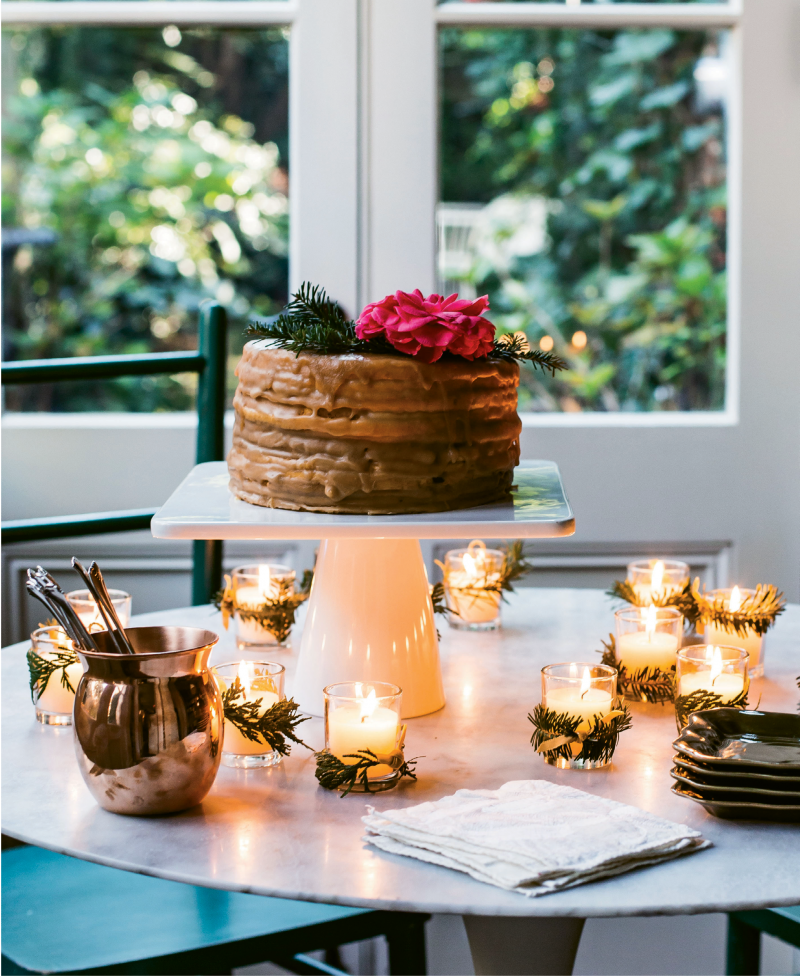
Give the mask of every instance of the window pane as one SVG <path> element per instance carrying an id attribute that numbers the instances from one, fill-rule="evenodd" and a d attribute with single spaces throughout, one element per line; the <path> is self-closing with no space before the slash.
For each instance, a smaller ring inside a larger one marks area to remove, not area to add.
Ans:
<path id="1" fill-rule="evenodd" d="M 535 411 L 587 411 L 715 410 L 724 407 L 726 307 L 725 260 L 726 209 L 724 104 L 727 76 L 724 33 L 661 30 L 489 29 L 445 28 L 440 33 L 441 91 L 441 199 L 438 216 L 440 279 L 444 293 L 489 294 L 493 319 L 503 332 L 523 331 L 532 344 L 556 351 L 571 367 L 554 379 L 525 368 L 520 395 L 520 408 Z"/>
<path id="2" fill-rule="evenodd" d="M 244 320 L 253 312 L 270 314 L 283 306 L 287 292 L 288 192 L 288 47 L 286 30 L 246 31 L 71 28 L 4 31 L 4 69 L 12 79 L 6 99 L 3 206 L 5 359 L 191 349 L 196 346 L 197 306 L 202 299 L 213 296 L 229 309 L 233 365 L 241 349 Z M 91 410 L 189 409 L 193 404 L 194 376 L 6 389 L 6 405 L 12 409 Z"/>

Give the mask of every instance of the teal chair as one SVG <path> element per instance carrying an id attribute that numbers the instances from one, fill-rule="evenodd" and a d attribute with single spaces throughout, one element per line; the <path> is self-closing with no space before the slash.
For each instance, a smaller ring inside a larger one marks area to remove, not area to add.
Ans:
<path id="1" fill-rule="evenodd" d="M 196 463 L 224 460 L 224 416 L 226 400 L 227 324 L 225 308 L 209 299 L 201 303 L 198 324 L 199 342 L 197 351 L 97 357 L 76 357 L 64 359 L 11 361 L 2 363 L 2 385 L 109 379 L 127 376 L 192 372 L 199 374 L 197 399 L 198 421 Z M 1 533 L 3 544 L 148 529 L 155 510 L 132 510 L 2 522 Z M 192 600 L 195 605 L 207 604 L 220 587 L 222 572 L 222 543 L 218 541 L 195 541 L 193 546 Z"/>
<path id="2" fill-rule="evenodd" d="M 760 971 L 761 937 L 762 932 L 781 940 L 796 948 L 800 948 L 800 906 L 793 907 L 734 912 L 728 915 L 727 957 L 726 972 L 729 976 L 758 976 Z"/>
<path id="3" fill-rule="evenodd" d="M 227 892 L 158 879 L 82 861 L 34 847 L 19 847 L 2 853 L 2 974 L 52 973 L 109 974 L 217 976 L 243 966 L 270 961 L 294 973 L 344 974 L 341 968 L 307 956 L 311 951 L 326 950 L 326 958 L 338 960 L 338 946 L 382 935 L 387 938 L 391 974 L 406 976 L 425 973 L 425 915 L 349 908 Z"/>

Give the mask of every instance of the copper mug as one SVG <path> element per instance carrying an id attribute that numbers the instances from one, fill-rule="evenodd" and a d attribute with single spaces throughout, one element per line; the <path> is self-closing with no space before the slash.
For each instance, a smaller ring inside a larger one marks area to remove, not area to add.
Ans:
<path id="1" fill-rule="evenodd" d="M 132 628 L 125 630 L 137 654 L 125 655 L 114 652 L 108 631 L 92 634 L 100 651 L 76 650 L 85 670 L 76 689 L 74 709 L 74 740 L 79 769 L 91 793 L 102 808 L 119 814 L 146 815 L 173 813 L 198 804 L 209 791 L 215 779 L 221 759 L 222 705 L 219 688 L 208 668 L 209 654 L 219 638 L 215 633 L 203 629 L 173 626 Z"/>

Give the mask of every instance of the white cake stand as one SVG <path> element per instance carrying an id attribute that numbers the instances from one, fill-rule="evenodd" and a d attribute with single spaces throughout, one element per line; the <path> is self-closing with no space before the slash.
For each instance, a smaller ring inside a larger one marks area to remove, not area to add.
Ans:
<path id="1" fill-rule="evenodd" d="M 517 468 L 514 493 L 510 502 L 444 513 L 386 516 L 330 515 L 265 508 L 240 501 L 229 492 L 226 462 L 210 462 L 196 466 L 156 515 L 151 525 L 154 538 L 233 540 L 321 539 L 292 696 L 302 708 L 315 715 L 323 714 L 323 687 L 338 681 L 389 681 L 403 688 L 403 717 L 409 718 L 436 711 L 445 704 L 432 604 L 419 539 L 459 539 L 484 537 L 492 539 L 548 538 L 573 535 L 576 524 L 556 464 L 548 461 L 526 461 Z"/>

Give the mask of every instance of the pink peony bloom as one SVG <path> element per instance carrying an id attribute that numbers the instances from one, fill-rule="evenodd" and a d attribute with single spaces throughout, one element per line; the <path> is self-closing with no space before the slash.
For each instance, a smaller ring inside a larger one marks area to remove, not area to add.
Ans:
<path id="1" fill-rule="evenodd" d="M 488 297 L 484 296 L 471 301 L 459 299 L 455 293 L 446 298 L 436 294 L 425 297 L 417 288 L 412 294 L 399 291 L 365 307 L 356 323 L 356 332 L 359 338 L 368 340 L 383 333 L 394 348 L 428 363 L 436 362 L 447 351 L 469 360 L 486 356 L 492 349 L 495 333 L 495 326 L 481 315 L 489 308 Z"/>

